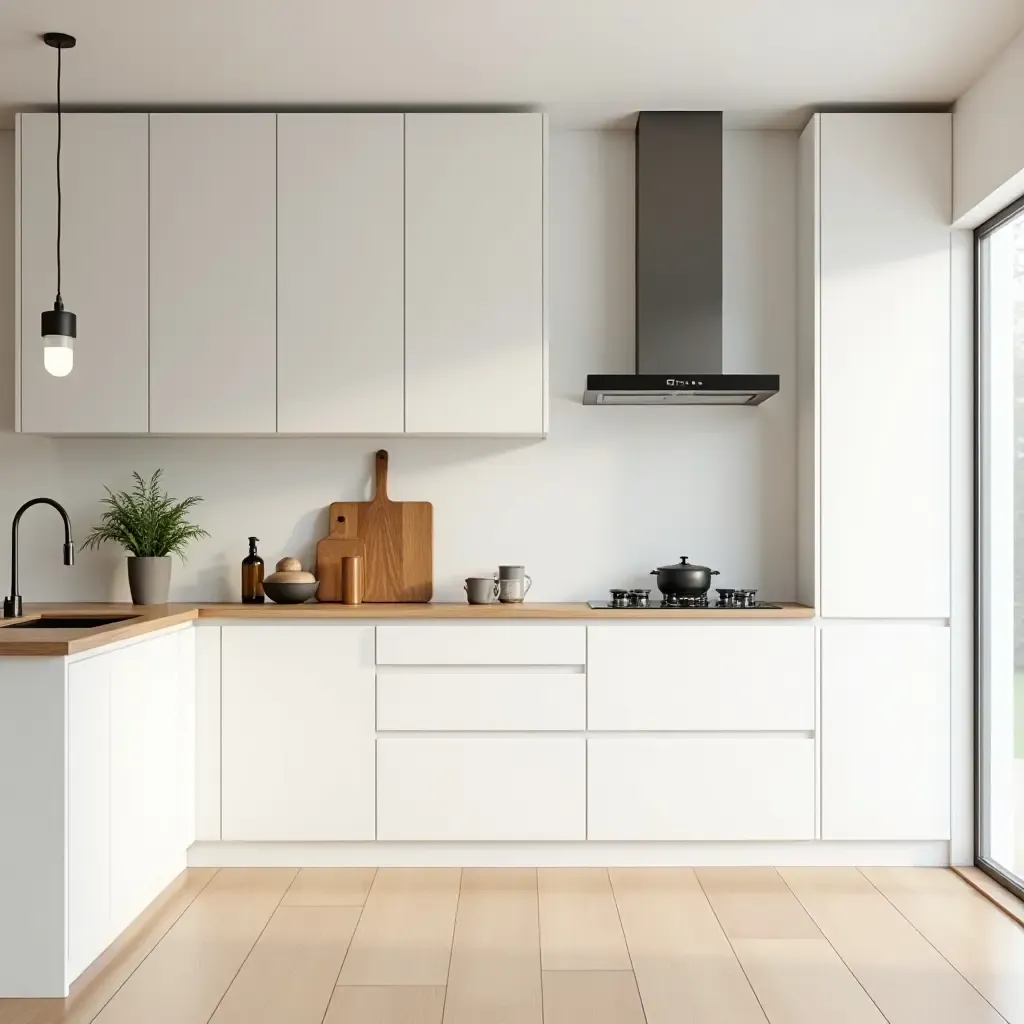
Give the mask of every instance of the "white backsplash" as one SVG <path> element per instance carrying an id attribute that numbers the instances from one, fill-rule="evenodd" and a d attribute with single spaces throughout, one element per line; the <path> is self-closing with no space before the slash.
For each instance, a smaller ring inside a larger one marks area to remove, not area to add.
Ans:
<path id="1" fill-rule="evenodd" d="M 50 439 L 13 434 L 13 132 L 0 132 L 0 585 L 6 594 L 9 560 L 7 524 L 20 502 L 46 494 L 67 505 L 79 544 L 98 518 L 103 486 L 126 487 L 135 468 L 145 475 L 162 466 L 171 492 L 205 496 L 196 518 L 213 536 L 191 548 L 188 563 L 174 565 L 173 600 L 237 600 L 247 535 L 256 534 L 268 565 L 287 553 L 310 563 L 317 539 L 326 532 L 328 502 L 365 495 L 377 447 L 390 450 L 390 497 L 434 502 L 435 599 L 462 599 L 461 578 L 491 571 L 499 562 L 524 562 L 535 581 L 530 599 L 557 601 L 601 597 L 612 585 L 649 585 L 648 570 L 684 555 L 721 570 L 721 585 L 759 587 L 766 598 L 795 598 L 795 450 L 796 132 L 726 132 L 724 144 L 724 311 L 726 372 L 781 373 L 781 393 L 759 408 L 595 408 L 579 404 L 587 372 L 632 372 L 634 351 L 633 135 L 625 132 L 552 132 L 550 149 L 549 296 L 551 401 L 550 436 L 544 441 L 477 439 Z M 122 554 L 113 549 L 82 553 L 73 569 L 61 566 L 61 524 L 51 509 L 37 508 L 21 524 L 21 591 L 26 600 L 126 600 L 128 594 Z M 74 282 L 64 289 L 73 309 Z"/>

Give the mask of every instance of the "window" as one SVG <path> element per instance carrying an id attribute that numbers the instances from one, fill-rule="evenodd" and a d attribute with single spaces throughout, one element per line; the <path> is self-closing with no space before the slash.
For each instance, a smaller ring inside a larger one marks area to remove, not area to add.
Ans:
<path id="1" fill-rule="evenodd" d="M 979 865 L 1024 896 L 1024 199 L 979 228 L 976 234 L 977 256 L 976 297 L 978 317 L 977 406 L 977 634 L 977 849 Z"/>

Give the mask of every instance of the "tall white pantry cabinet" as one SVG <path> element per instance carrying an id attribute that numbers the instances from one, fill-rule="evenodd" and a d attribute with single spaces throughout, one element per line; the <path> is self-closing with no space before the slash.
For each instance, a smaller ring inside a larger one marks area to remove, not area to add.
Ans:
<path id="1" fill-rule="evenodd" d="M 841 840 L 921 840 L 950 838 L 951 390 L 951 115 L 940 113 L 828 113 L 814 116 L 800 138 L 799 229 L 799 598 L 819 610 L 821 838 Z"/>
<path id="2" fill-rule="evenodd" d="M 53 305 L 54 287 L 56 115 L 30 112 L 16 116 L 17 308 L 16 430 L 38 434 L 373 435 L 409 434 L 543 436 L 547 429 L 547 379 L 545 209 L 546 120 L 535 113 L 84 113 L 67 115 L 62 156 L 65 302 L 78 316 L 75 368 L 67 378 L 50 378 L 43 369 L 38 314 Z"/>

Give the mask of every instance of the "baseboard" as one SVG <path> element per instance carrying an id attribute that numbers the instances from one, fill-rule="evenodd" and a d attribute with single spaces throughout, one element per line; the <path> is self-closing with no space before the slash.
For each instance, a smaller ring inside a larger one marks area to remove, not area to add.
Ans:
<path id="1" fill-rule="evenodd" d="M 883 843 L 879 842 L 643 843 L 596 842 L 496 842 L 492 843 L 332 842 L 200 842 L 193 843 L 188 852 L 189 867 L 477 866 L 947 866 L 950 862 L 950 844 L 944 841 Z"/>

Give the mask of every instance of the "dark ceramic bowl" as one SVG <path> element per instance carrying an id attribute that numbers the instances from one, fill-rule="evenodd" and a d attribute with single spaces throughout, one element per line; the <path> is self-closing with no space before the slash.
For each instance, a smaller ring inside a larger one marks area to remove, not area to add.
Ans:
<path id="1" fill-rule="evenodd" d="M 307 582 L 276 582 L 264 580 L 263 587 L 266 596 L 276 603 L 289 604 L 303 603 L 309 600 L 315 595 L 319 585 L 319 581 Z"/>

